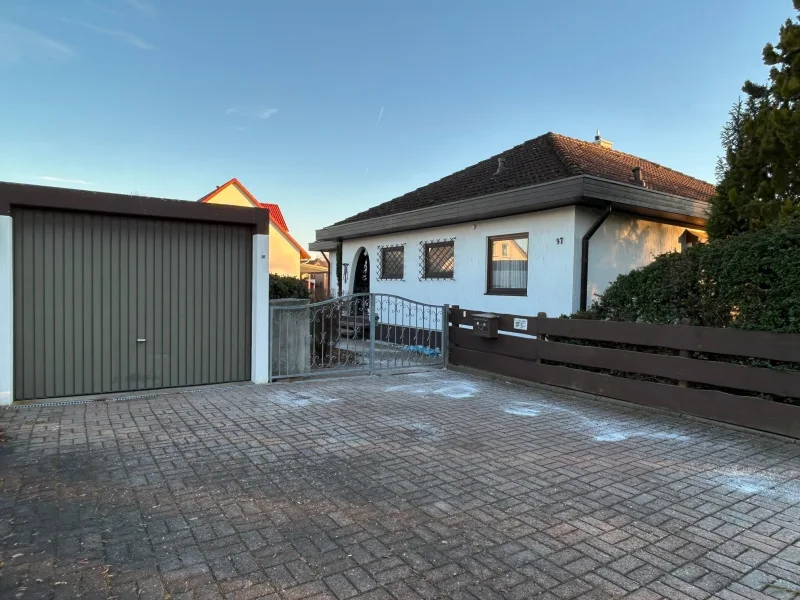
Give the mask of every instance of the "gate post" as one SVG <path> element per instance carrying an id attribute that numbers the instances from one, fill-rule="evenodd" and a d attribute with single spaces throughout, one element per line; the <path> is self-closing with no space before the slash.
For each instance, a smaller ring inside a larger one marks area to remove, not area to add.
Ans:
<path id="1" fill-rule="evenodd" d="M 369 347 L 369 373 L 373 375 L 375 366 L 375 334 L 376 320 L 377 313 L 375 312 L 375 298 L 373 293 L 369 293 L 369 314 L 370 324 L 369 328 L 370 332 Z"/>
<path id="2" fill-rule="evenodd" d="M 444 367 L 447 368 L 449 360 L 449 312 L 450 308 L 449 304 L 444 304 L 442 310 L 442 352 Z"/>
<path id="3" fill-rule="evenodd" d="M 269 291 L 269 236 L 265 233 L 257 233 L 253 235 L 252 248 L 252 279 L 251 318 L 252 322 L 251 345 L 251 380 L 255 383 L 267 383 L 270 378 L 271 367 L 269 349 L 271 334 Z"/>

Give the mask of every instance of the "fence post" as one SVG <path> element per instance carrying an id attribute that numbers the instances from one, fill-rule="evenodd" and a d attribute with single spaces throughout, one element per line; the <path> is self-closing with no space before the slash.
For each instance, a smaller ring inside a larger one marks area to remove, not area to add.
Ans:
<path id="1" fill-rule="evenodd" d="M 543 341 L 539 332 L 539 319 L 546 319 L 547 317 L 546 312 L 538 312 L 537 315 L 536 327 L 536 331 L 537 357 L 535 362 L 541 365 L 540 350 L 539 344 Z"/>
<path id="2" fill-rule="evenodd" d="M 682 358 L 691 358 L 691 353 L 687 350 L 679 350 L 678 355 Z M 683 318 L 680 322 L 680 326 L 691 326 L 691 319 L 687 318 Z M 684 380 L 678 380 L 678 387 L 689 388 L 689 382 Z"/>
<path id="3" fill-rule="evenodd" d="M 373 375 L 375 366 L 375 332 L 377 321 L 377 312 L 375 308 L 375 302 L 374 293 L 369 293 L 369 328 L 370 332 L 369 345 L 369 373 Z"/>

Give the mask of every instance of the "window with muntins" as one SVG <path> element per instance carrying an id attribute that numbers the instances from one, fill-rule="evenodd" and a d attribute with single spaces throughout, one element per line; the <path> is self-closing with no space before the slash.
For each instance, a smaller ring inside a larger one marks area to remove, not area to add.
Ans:
<path id="1" fill-rule="evenodd" d="M 423 248 L 424 274 L 424 279 L 452 279 L 454 275 L 454 240 L 425 243 Z"/>
<path id="2" fill-rule="evenodd" d="M 528 269 L 528 234 L 515 234 L 514 235 L 490 237 L 488 243 L 487 293 L 502 295 L 525 295 L 527 291 Z"/>
<path id="3" fill-rule="evenodd" d="M 402 280 L 404 277 L 404 246 L 393 246 L 391 247 L 382 247 L 380 250 L 380 263 L 379 275 L 382 280 Z"/>

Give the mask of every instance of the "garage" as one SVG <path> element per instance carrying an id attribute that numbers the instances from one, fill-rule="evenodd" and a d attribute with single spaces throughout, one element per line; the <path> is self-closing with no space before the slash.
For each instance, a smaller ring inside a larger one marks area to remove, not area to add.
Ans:
<path id="1" fill-rule="evenodd" d="M 9 201 L 8 213 L 11 219 L 13 299 L 13 400 L 39 399 L 246 381 L 252 380 L 254 295 L 254 238 L 266 237 L 267 226 L 257 220 L 266 212 L 243 208 L 0 183 L 0 191 Z"/>

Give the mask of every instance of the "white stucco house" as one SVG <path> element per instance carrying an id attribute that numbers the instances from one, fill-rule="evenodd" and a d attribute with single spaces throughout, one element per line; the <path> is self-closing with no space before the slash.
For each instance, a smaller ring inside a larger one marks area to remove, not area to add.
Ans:
<path id="1" fill-rule="evenodd" d="M 458 305 L 464 308 L 516 314 L 569 314 L 588 306 L 618 275 L 649 263 L 656 256 L 705 239 L 707 202 L 714 192 L 713 185 L 640 158 L 618 151 L 598 135 L 592 143 L 549 132 L 435 182 L 319 230 L 310 249 L 330 253 L 332 290 L 344 294 L 370 292 L 393 294 L 424 303 Z"/>
<path id="2" fill-rule="evenodd" d="M 270 219 L 269 232 L 269 270 L 270 274 L 286 275 L 299 278 L 301 274 L 301 261 L 310 259 L 310 254 L 291 235 L 283 215 L 278 205 L 273 203 L 263 203 L 257 200 L 238 179 L 233 178 L 198 200 L 202 202 L 212 204 L 223 204 L 269 210 Z"/>

